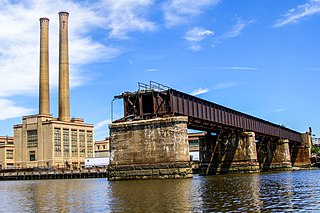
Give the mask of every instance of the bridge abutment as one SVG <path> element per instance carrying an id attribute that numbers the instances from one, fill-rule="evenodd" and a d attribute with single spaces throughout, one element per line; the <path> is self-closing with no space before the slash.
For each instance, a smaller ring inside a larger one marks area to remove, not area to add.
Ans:
<path id="1" fill-rule="evenodd" d="M 235 173 L 250 173 L 259 172 L 259 165 L 256 152 L 255 135 L 253 132 L 245 132 L 241 133 L 230 133 L 224 134 L 220 133 L 214 136 L 209 135 L 206 139 L 202 141 L 201 148 L 201 162 L 199 171 L 200 175 L 218 174 Z"/>
<path id="2" fill-rule="evenodd" d="M 113 123 L 110 125 L 111 147 L 111 155 L 108 180 L 114 180 L 143 179 L 192 178 L 192 170 L 190 162 L 187 129 L 187 124 L 188 118 L 184 116 L 178 116 L 176 117 L 160 118 L 144 120 Z"/>

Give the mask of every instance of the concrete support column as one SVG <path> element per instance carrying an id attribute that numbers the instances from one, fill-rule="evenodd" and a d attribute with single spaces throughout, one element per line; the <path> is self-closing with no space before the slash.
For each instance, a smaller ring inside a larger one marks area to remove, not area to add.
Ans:
<path id="1" fill-rule="evenodd" d="M 39 114 L 44 115 L 49 115 L 50 113 L 50 107 L 49 88 L 49 52 L 48 41 L 49 37 L 48 33 L 49 29 L 49 19 L 47 18 L 40 18 L 40 65 L 39 70 L 40 68 L 39 79 Z"/>
<path id="2" fill-rule="evenodd" d="M 270 166 L 270 170 L 278 170 L 282 171 L 287 170 L 291 170 L 292 168 L 290 153 L 289 144 L 289 140 L 287 139 L 278 139 L 280 140 L 276 143 L 274 144 L 276 145 L 275 149 Z"/>
<path id="3" fill-rule="evenodd" d="M 59 19 L 60 23 L 59 28 L 59 120 L 69 122 L 70 120 L 70 107 L 69 86 L 69 71 L 68 48 L 68 19 L 69 13 L 67 12 L 59 12 Z"/>
<path id="4" fill-rule="evenodd" d="M 192 177 L 192 171 L 189 154 L 189 148 L 187 132 L 187 117 L 178 116 L 178 117 L 161 118 L 117 123 L 113 123 L 109 126 L 110 130 L 110 143 L 111 151 L 109 171 L 109 180 L 142 179 L 186 178 Z"/>
<path id="5" fill-rule="evenodd" d="M 258 172 L 260 171 L 257 156 L 256 148 L 255 133 L 253 132 L 242 132 L 240 136 L 239 141 L 237 145 L 235 154 L 229 170 L 233 172 L 240 173 L 253 173 Z"/>
<path id="6" fill-rule="evenodd" d="M 200 155 L 200 167 L 199 171 L 200 175 L 216 174 L 233 173 L 246 173 L 259 172 L 259 165 L 256 152 L 255 136 L 254 132 L 245 132 L 241 133 L 220 133 L 215 136 L 208 136 L 200 145 L 201 154 Z"/>
<path id="7" fill-rule="evenodd" d="M 302 142 L 301 144 L 296 144 L 291 148 L 292 164 L 295 167 L 309 167 L 311 164 L 311 159 L 310 161 L 311 155 L 312 143 L 312 139 L 310 133 L 303 133 L 305 134 L 301 134 Z"/>

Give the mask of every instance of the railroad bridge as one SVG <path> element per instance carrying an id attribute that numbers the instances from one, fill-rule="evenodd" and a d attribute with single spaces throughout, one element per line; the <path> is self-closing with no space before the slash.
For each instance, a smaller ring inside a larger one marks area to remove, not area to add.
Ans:
<path id="1" fill-rule="evenodd" d="M 200 175 L 215 174 L 256 172 L 274 170 L 290 170 L 294 167 L 310 166 L 311 133 L 301 133 L 250 115 L 199 98 L 173 89 L 155 82 L 149 84 L 139 83 L 139 91 L 131 92 L 125 92 L 113 99 L 123 99 L 124 117 L 113 122 L 110 126 L 111 148 L 111 159 L 109 175 L 109 180 L 130 179 L 171 178 L 181 178 L 192 177 L 190 164 L 187 133 L 188 128 L 207 132 L 206 137 L 200 140 Z"/>

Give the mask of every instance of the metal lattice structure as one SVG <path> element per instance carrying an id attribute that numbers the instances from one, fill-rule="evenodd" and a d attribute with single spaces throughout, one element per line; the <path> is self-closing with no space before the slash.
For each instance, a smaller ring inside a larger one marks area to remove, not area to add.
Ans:
<path id="1" fill-rule="evenodd" d="M 179 91 L 170 88 L 155 82 L 150 82 L 150 85 L 139 83 L 139 90 L 135 92 L 127 92 L 115 97 L 115 98 L 124 100 L 124 116 L 121 120 L 131 120 L 146 119 L 158 117 L 177 116 L 188 116 L 188 128 L 210 131 L 219 129 L 222 130 L 247 131 L 253 131 L 257 135 L 278 138 L 283 138 L 288 139 L 292 142 L 301 142 L 301 133 L 250 115 L 225 107 Z"/>

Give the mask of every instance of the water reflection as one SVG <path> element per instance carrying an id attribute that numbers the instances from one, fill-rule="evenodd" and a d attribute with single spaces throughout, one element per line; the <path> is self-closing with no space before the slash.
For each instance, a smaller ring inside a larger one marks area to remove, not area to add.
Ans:
<path id="1" fill-rule="evenodd" d="M 118 200 L 117 204 L 111 207 L 113 211 L 122 211 L 125 209 L 131 212 L 143 212 L 147 211 L 152 212 L 157 212 L 161 209 L 162 212 L 192 212 L 192 208 L 190 200 L 188 198 L 190 197 L 191 189 L 192 179 L 186 179 L 182 180 L 156 180 L 134 181 L 127 181 L 113 182 L 110 184 L 112 197 Z"/>
<path id="2" fill-rule="evenodd" d="M 319 171 L 302 171 L 300 172 L 290 172 L 267 175 L 264 175 L 261 184 L 261 199 L 263 202 L 263 208 L 269 210 L 284 211 L 289 212 L 287 211 L 295 212 L 298 210 L 304 211 L 315 210 L 319 209 L 320 205 L 320 198 L 319 194 L 320 186 L 318 179 L 319 175 L 320 175 Z"/>
<path id="3" fill-rule="evenodd" d="M 0 208 L 0 212 L 84 212 L 93 212 L 102 211 L 109 208 L 106 202 L 100 202 L 103 200 L 113 200 L 109 198 L 109 191 L 107 187 L 105 187 L 107 183 L 105 179 L 74 179 L 72 180 L 46 180 L 24 181 L 14 181 L 0 182 L 0 191 L 1 195 Z M 98 194 L 94 193 L 98 191 Z"/>
<path id="4" fill-rule="evenodd" d="M 12 181 L 0 181 L 0 212 L 253 212 L 267 212 L 271 211 L 282 212 L 317 211 L 320 207 L 320 185 L 318 180 L 320 170 L 307 171 L 257 174 L 210 176 L 204 177 L 196 176 L 192 179 L 178 180 L 161 180 L 129 181 L 109 182 L 105 179 L 80 179 L 58 180 Z"/>
<path id="5" fill-rule="evenodd" d="M 230 175 L 225 175 L 223 176 L 199 177 L 200 181 L 200 186 L 198 187 L 197 196 L 201 197 L 203 203 L 200 210 L 211 212 L 228 211 L 236 210 L 241 211 L 259 211 L 262 204 L 259 192 L 260 176 L 258 175 L 245 175 L 240 176 Z"/>

